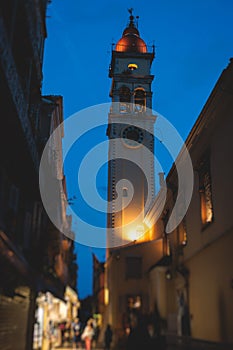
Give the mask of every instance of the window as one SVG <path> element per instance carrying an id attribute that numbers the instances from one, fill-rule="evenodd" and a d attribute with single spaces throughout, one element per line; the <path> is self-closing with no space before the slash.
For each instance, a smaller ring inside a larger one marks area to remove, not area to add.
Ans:
<path id="1" fill-rule="evenodd" d="M 130 110 L 131 95 L 130 90 L 127 86 L 122 86 L 119 91 L 120 107 L 120 113 L 128 113 Z"/>
<path id="2" fill-rule="evenodd" d="M 177 231 L 178 234 L 177 239 L 177 250 L 178 254 L 182 256 L 184 254 L 183 249 L 183 248 L 187 246 L 188 241 L 187 236 L 187 232 L 186 219 L 185 216 L 178 226 Z"/>
<path id="3" fill-rule="evenodd" d="M 126 279 L 138 279 L 142 278 L 142 258 L 140 257 L 127 257 L 126 260 Z"/>
<path id="4" fill-rule="evenodd" d="M 135 90 L 134 95 L 134 111 L 138 113 L 138 112 L 142 112 L 145 111 L 146 101 L 146 95 L 144 89 L 140 88 L 139 88 Z"/>
<path id="5" fill-rule="evenodd" d="M 166 227 L 169 219 L 169 215 L 170 215 L 169 209 L 165 209 L 162 216 L 163 226 L 164 226 L 163 233 L 163 255 L 166 256 L 170 256 L 171 252 L 170 251 L 170 243 L 168 235 L 166 232 Z"/>
<path id="6" fill-rule="evenodd" d="M 210 165 L 210 158 L 208 153 L 203 159 L 200 164 L 199 173 L 199 189 L 200 197 L 201 215 L 201 219 L 203 226 L 207 225 L 213 221 L 213 214 L 212 193 L 212 186 L 211 182 Z"/>
<path id="7" fill-rule="evenodd" d="M 163 255 L 166 256 L 170 256 L 171 254 L 170 241 L 168 237 L 168 235 L 169 234 L 165 233 L 163 235 Z"/>

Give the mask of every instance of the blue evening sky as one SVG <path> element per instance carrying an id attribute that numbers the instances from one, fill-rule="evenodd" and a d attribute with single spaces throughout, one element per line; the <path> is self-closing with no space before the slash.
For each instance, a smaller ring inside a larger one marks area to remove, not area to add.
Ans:
<path id="1" fill-rule="evenodd" d="M 115 43 L 121 36 L 123 30 L 128 22 L 128 15 L 127 8 L 134 7 L 134 15 L 139 15 L 139 29 L 141 37 L 150 45 L 155 44 L 156 54 L 152 69 L 152 73 L 155 77 L 153 85 L 153 108 L 167 118 L 175 127 L 183 138 L 185 139 L 199 114 L 223 69 L 228 65 L 229 58 L 233 56 L 233 0 L 159 0 L 153 1 L 143 0 L 104 0 L 100 1 L 92 0 L 87 1 L 75 0 L 54 0 L 48 9 L 47 27 L 48 35 L 45 46 L 43 94 L 61 94 L 64 98 L 64 114 L 66 118 L 84 108 L 101 103 L 110 102 L 109 93 L 111 82 L 108 76 L 108 70 L 111 57 L 111 42 Z M 73 207 L 82 216 L 91 216 L 92 220 L 105 225 L 105 216 L 98 213 L 90 213 L 84 202 L 80 197 L 77 185 L 77 168 L 86 151 L 102 140 L 106 140 L 104 127 L 88 133 L 75 144 L 66 160 L 65 167 L 69 197 L 76 196 Z M 76 249 L 78 257 L 79 271 L 78 287 L 80 299 L 92 293 L 92 252 L 96 253 L 100 260 L 104 260 L 104 251 L 76 244 Z M 105 166 L 98 175 L 97 186 L 101 196 L 106 197 L 107 176 Z M 163 158 L 163 149 L 158 149 L 159 158 L 167 174 L 170 164 L 168 157 Z M 74 221 L 74 229 L 77 234 L 86 234 L 79 231 Z"/>

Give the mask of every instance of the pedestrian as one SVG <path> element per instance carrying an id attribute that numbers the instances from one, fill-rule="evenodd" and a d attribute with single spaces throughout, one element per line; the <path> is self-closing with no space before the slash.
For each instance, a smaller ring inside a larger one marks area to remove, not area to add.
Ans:
<path id="1" fill-rule="evenodd" d="M 106 328 L 104 336 L 105 346 L 105 350 L 110 350 L 110 348 L 112 340 L 113 333 L 111 327 L 109 323 Z"/>
<path id="2" fill-rule="evenodd" d="M 144 323 L 140 320 L 138 315 L 132 313 L 131 318 L 131 328 L 126 343 L 126 350 L 144 349 L 148 349 L 149 347 L 150 341 L 147 329 L 146 328 Z"/>
<path id="3" fill-rule="evenodd" d="M 49 321 L 46 328 L 46 338 L 48 341 L 48 349 L 51 350 L 53 348 L 53 344 L 55 340 L 55 329 L 54 324 L 52 320 L 49 320 Z"/>
<path id="4" fill-rule="evenodd" d="M 81 345 L 81 324 L 79 320 L 79 318 L 75 318 L 74 322 L 72 323 L 73 339 L 73 349 L 79 348 Z"/>
<path id="5" fill-rule="evenodd" d="M 165 338 L 157 333 L 159 332 L 157 331 L 153 322 L 149 322 L 147 325 L 147 329 L 149 340 L 148 346 L 148 350 L 164 350 L 165 348 L 166 343 L 165 342 Z"/>
<path id="6" fill-rule="evenodd" d="M 87 324 L 82 334 L 81 339 L 84 340 L 85 344 L 85 349 L 87 350 L 91 350 L 92 340 L 94 335 L 94 331 L 92 321 L 91 319 L 87 321 Z"/>
<path id="7" fill-rule="evenodd" d="M 178 292 L 178 306 L 177 323 L 178 335 L 183 336 L 189 336 L 191 335 L 190 324 L 190 318 L 189 311 L 187 303 L 185 299 L 184 293 L 181 291 L 182 292 Z"/>
<path id="8" fill-rule="evenodd" d="M 60 322 L 58 327 L 60 332 L 60 345 L 62 346 L 64 342 L 64 338 L 65 326 L 65 322 L 63 321 L 61 322 Z"/>
<path id="9" fill-rule="evenodd" d="M 148 350 L 152 350 L 154 349 L 158 350 L 160 348 L 156 345 L 158 344 L 157 335 L 155 331 L 154 324 L 151 322 L 149 322 L 147 326 L 147 328 L 149 339 L 149 343 Z"/>
<path id="10" fill-rule="evenodd" d="M 69 321 L 67 321 L 65 325 L 64 336 L 64 343 L 65 345 L 69 345 L 70 344 L 71 332 L 71 322 Z"/>
<path id="11" fill-rule="evenodd" d="M 92 347 L 95 349 L 96 348 L 99 335 L 99 325 L 98 327 L 97 322 L 95 318 L 91 318 L 90 321 L 91 319 L 90 323 L 91 321 L 93 328 L 93 332 L 94 334 L 92 340 Z"/>

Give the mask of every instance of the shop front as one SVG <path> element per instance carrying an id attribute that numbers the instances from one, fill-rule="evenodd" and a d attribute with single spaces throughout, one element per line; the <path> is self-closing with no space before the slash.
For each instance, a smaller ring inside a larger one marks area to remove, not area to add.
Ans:
<path id="1" fill-rule="evenodd" d="M 50 349 L 51 345 L 58 347 L 70 342 L 71 338 L 71 324 L 74 319 L 78 313 L 79 303 L 77 293 L 73 289 L 68 286 L 65 291 L 64 298 L 59 298 L 50 292 L 40 293 L 36 301 L 37 305 L 35 317 L 34 331 L 33 346 L 33 350 L 46 350 Z"/>

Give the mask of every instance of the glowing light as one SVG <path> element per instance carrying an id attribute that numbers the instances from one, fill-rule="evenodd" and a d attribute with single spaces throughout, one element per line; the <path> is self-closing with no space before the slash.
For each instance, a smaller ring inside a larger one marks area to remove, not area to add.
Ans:
<path id="1" fill-rule="evenodd" d="M 187 234 L 188 233 L 184 232 L 183 237 L 183 239 L 181 243 L 184 247 L 185 246 L 187 245 Z"/>
<path id="2" fill-rule="evenodd" d="M 145 225 L 149 228 L 147 229 L 151 229 L 153 225 L 153 224 L 149 219 L 148 217 L 145 217 L 144 220 Z"/>
<path id="3" fill-rule="evenodd" d="M 172 274 L 170 270 L 168 269 L 165 274 L 165 276 L 167 280 L 171 280 L 172 278 Z"/>
<path id="4" fill-rule="evenodd" d="M 109 290 L 110 289 L 106 288 L 104 290 L 104 301 L 105 305 L 108 305 L 109 303 Z"/>
<path id="5" fill-rule="evenodd" d="M 136 228 L 131 230 L 132 231 L 127 232 L 127 238 L 131 241 L 135 241 L 139 239 L 143 236 L 145 232 L 144 227 L 143 225 L 137 225 L 137 227 Z"/>
<path id="6" fill-rule="evenodd" d="M 130 63 L 129 65 L 128 63 L 128 67 L 130 70 L 134 70 L 138 69 L 138 65 L 134 63 Z"/>
<path id="7" fill-rule="evenodd" d="M 13 252 L 9 250 L 8 252 L 8 256 L 11 257 L 15 254 Z"/>

